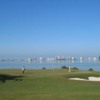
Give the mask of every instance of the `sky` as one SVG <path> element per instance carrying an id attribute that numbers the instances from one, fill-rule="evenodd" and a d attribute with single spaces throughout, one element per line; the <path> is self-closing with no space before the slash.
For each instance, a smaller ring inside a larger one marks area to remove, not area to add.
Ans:
<path id="1" fill-rule="evenodd" d="M 100 0 L 0 0 L 0 58 L 7 57 L 35 57 L 42 56 L 46 57 L 57 56 L 100 56 L 100 39 L 99 41 L 100 33 Z"/>

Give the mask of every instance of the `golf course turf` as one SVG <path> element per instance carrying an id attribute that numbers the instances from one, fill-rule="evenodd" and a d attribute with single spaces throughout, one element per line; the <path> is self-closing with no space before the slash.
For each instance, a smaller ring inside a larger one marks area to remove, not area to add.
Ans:
<path id="1" fill-rule="evenodd" d="M 76 77 L 83 78 L 87 79 L 90 76 L 100 76 L 100 72 L 88 71 L 86 71 L 74 70 L 69 73 L 68 70 L 64 69 L 54 69 L 56 70 L 48 69 L 44 69 L 36 70 L 32 69 L 32 70 L 27 69 L 25 72 L 25 74 L 22 74 L 20 69 L 1 69 L 0 72 L 0 100 L 99 100 L 100 96 L 100 82 L 81 81 L 69 80 L 69 78 Z"/>

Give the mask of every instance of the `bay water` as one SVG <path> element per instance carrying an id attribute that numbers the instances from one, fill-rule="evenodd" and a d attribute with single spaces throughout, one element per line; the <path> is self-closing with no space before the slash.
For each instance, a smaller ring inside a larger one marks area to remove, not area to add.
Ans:
<path id="1" fill-rule="evenodd" d="M 62 68 L 60 67 L 65 66 L 69 67 L 70 65 L 71 68 L 76 67 L 81 70 L 89 70 L 87 69 L 91 68 L 96 71 L 100 71 L 100 61 L 99 60 L 93 61 L 86 61 L 88 60 L 84 61 L 75 60 L 71 61 L 61 60 L 62 61 L 59 60 L 57 61 L 31 61 L 33 62 L 25 61 L 0 61 L 0 69 L 21 69 L 23 65 L 24 66 L 25 66 L 26 69 L 43 69 L 41 68 L 51 69 Z"/>

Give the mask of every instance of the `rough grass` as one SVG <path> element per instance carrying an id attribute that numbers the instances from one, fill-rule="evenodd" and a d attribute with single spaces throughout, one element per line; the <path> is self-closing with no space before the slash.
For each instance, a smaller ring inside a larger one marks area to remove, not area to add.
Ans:
<path id="1" fill-rule="evenodd" d="M 11 70 L 11 69 L 6 70 L 8 69 L 4 70 L 0 70 L 0 75 L 4 75 L 9 76 L 9 77 L 5 77 L 4 76 L 5 80 L 3 83 L 1 78 L 0 83 L 0 100 L 98 100 L 100 97 L 100 82 L 90 82 L 84 81 L 86 82 L 80 81 L 68 80 L 68 78 L 75 77 L 83 78 L 87 78 L 89 76 L 100 76 L 100 74 L 99 72 L 79 71 L 73 71 L 70 73 L 69 74 L 68 70 L 64 69 L 46 70 L 48 69 L 42 70 L 26 70 L 25 74 L 23 75 L 19 69 Z M 10 78 L 11 75 L 11 77 L 13 76 L 14 78 Z M 20 77 L 15 77 L 16 76 L 22 76 Z"/>

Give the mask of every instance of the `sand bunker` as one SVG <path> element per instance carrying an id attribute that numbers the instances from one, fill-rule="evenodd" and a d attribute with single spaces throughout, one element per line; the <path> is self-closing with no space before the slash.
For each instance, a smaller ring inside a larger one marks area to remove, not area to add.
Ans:
<path id="1" fill-rule="evenodd" d="M 89 79 L 77 78 L 69 78 L 70 80 L 74 80 L 87 81 L 100 81 L 100 77 L 94 77 L 90 76 L 90 77 L 87 78 Z"/>
<path id="2" fill-rule="evenodd" d="M 88 77 L 88 80 L 93 81 L 100 81 L 100 77 Z"/>

